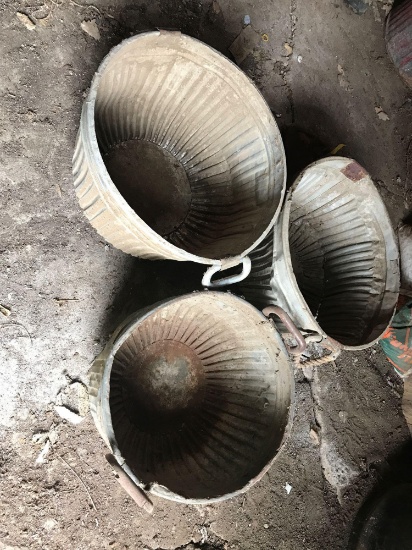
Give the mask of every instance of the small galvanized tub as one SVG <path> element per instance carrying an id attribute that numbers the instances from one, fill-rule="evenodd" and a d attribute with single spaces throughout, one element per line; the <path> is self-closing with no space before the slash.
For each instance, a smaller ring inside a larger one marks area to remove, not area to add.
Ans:
<path id="1" fill-rule="evenodd" d="M 279 130 L 268 106 L 252 82 L 229 60 L 208 46 L 179 32 L 156 31 L 141 34 L 124 41 L 110 52 L 95 75 L 87 98 L 84 103 L 73 162 L 76 193 L 83 211 L 90 222 L 107 241 L 127 253 L 144 258 L 189 261 L 213 265 L 204 281 L 204 286 L 211 286 L 210 278 L 215 272 L 243 263 L 243 272 L 237 279 L 245 278 L 251 266 L 246 256 L 266 235 L 279 213 L 285 190 L 285 155 Z"/>
<path id="2" fill-rule="evenodd" d="M 292 416 L 294 385 L 291 365 L 286 348 L 275 326 L 250 304 L 230 294 L 214 292 L 200 292 L 166 301 L 136 313 L 119 328 L 93 366 L 90 373 L 90 390 L 91 410 L 98 430 L 113 454 L 108 459 L 120 472 L 121 480 L 138 503 L 150 512 L 153 508 L 146 492 L 183 503 L 205 503 L 227 499 L 249 489 L 270 468 L 290 429 Z M 269 307 L 268 315 L 278 312 Z"/>
<path id="3" fill-rule="evenodd" d="M 334 359 L 341 349 L 363 349 L 375 343 L 387 328 L 393 316 L 399 292 L 399 260 L 396 239 L 386 209 L 370 177 L 360 165 L 351 159 L 339 157 L 329 157 L 316 162 L 305 169 L 296 180 L 289 193 L 281 215 L 272 233 L 252 254 L 252 273 L 241 285 L 241 293 L 258 308 L 270 303 L 279 305 L 289 313 L 297 327 L 312 340 L 320 342 L 333 353 L 325 358 Z"/>

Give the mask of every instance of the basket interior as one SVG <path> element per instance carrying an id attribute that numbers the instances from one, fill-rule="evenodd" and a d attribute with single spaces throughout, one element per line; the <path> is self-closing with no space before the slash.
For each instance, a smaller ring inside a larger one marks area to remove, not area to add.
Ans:
<path id="1" fill-rule="evenodd" d="M 131 333 L 115 354 L 110 381 L 110 408 L 112 423 L 118 447 L 137 477 L 146 484 L 156 483 L 185 498 L 198 499 L 216 498 L 240 490 L 274 458 L 281 444 L 288 424 L 292 390 L 291 368 L 277 332 L 252 306 L 227 294 L 205 293 L 182 298 L 168 303 L 135 325 Z"/>
<path id="2" fill-rule="evenodd" d="M 326 333 L 344 345 L 351 346 L 366 345 L 382 334 L 390 321 L 396 304 L 398 280 L 396 276 L 397 263 L 388 260 L 396 254 L 396 246 L 384 206 L 369 176 L 356 162 L 346 159 L 338 160 L 333 159 L 322 161 L 306 170 L 292 195 L 289 224 L 289 241 L 293 270 L 300 290 L 318 323 Z"/>
<path id="3" fill-rule="evenodd" d="M 252 245 L 269 226 L 280 204 L 284 187 L 284 153 L 279 131 L 270 111 L 257 90 L 242 72 L 224 57 L 202 43 L 183 35 L 155 32 L 136 37 L 113 53 L 99 80 L 95 104 L 95 128 L 101 154 L 113 183 L 137 215 L 162 237 L 187 252 L 214 259 L 240 254 Z"/>

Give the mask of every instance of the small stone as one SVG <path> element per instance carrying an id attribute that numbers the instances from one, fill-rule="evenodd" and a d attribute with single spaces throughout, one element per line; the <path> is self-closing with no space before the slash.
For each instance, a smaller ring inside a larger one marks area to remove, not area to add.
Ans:
<path id="1" fill-rule="evenodd" d="M 251 23 L 251 19 L 249 15 L 245 15 L 243 20 L 243 24 L 245 25 L 249 25 Z"/>
<path id="2" fill-rule="evenodd" d="M 24 13 L 20 12 L 17 12 L 16 15 L 19 20 L 28 30 L 32 31 L 34 30 L 36 25 L 33 22 L 30 18 L 29 16 Z"/>
<path id="3" fill-rule="evenodd" d="M 82 417 L 87 416 L 89 409 L 89 402 L 87 388 L 82 382 L 74 381 L 60 391 L 55 400 L 55 404 L 59 406 L 63 406 Z"/>
<path id="4" fill-rule="evenodd" d="M 48 531 L 52 530 L 57 524 L 57 522 L 56 521 L 52 519 L 48 519 L 43 525 L 43 528 Z"/>
<path id="5" fill-rule="evenodd" d="M 4 306 L 0 304 L 0 313 L 4 315 L 5 316 L 10 316 L 11 312 L 11 310 L 5 306 Z"/>
<path id="6" fill-rule="evenodd" d="M 309 434 L 312 441 L 315 445 L 319 446 L 320 442 L 318 433 L 313 429 L 311 429 Z"/>
<path id="7" fill-rule="evenodd" d="M 100 40 L 100 33 L 97 25 L 95 19 L 88 21 L 82 21 L 81 26 L 82 30 L 88 34 L 96 40 Z"/>
<path id="8" fill-rule="evenodd" d="M 57 414 L 63 419 L 75 425 L 79 424 L 83 419 L 84 418 L 75 413 L 66 407 L 64 406 L 55 406 L 54 408 Z"/>
<path id="9" fill-rule="evenodd" d="M 213 12 L 217 15 L 217 14 L 221 13 L 221 9 L 219 4 L 217 0 L 213 0 L 212 5 Z"/>
<path id="10" fill-rule="evenodd" d="M 384 121 L 388 121 L 389 120 L 389 116 L 383 111 L 382 107 L 378 106 L 376 106 L 375 109 L 376 114 L 377 114 L 379 119 Z"/>
<path id="11" fill-rule="evenodd" d="M 290 45 L 289 43 L 285 42 L 284 45 L 284 47 L 286 51 L 286 56 L 288 56 L 292 55 L 293 51 L 293 49 Z"/>
<path id="12" fill-rule="evenodd" d="M 346 423 L 348 417 L 348 413 L 345 411 L 339 411 L 339 417 L 343 423 Z"/>
<path id="13" fill-rule="evenodd" d="M 51 428 L 48 435 L 50 443 L 53 445 L 54 445 L 57 443 L 58 439 L 58 433 L 56 429 L 52 428 Z"/>
<path id="14" fill-rule="evenodd" d="M 286 491 L 287 494 L 289 495 L 292 490 L 292 486 L 287 482 L 284 487 Z"/>
<path id="15" fill-rule="evenodd" d="M 263 525 L 264 529 L 268 529 L 269 528 L 269 524 L 266 523 Z"/>
<path id="16" fill-rule="evenodd" d="M 50 442 L 51 441 L 47 440 L 43 448 L 39 454 L 37 458 L 35 463 L 38 465 L 43 464 L 45 461 L 46 457 L 49 452 L 50 448 Z"/>
<path id="17" fill-rule="evenodd" d="M 48 432 L 36 432 L 38 433 L 34 433 L 32 437 L 32 443 L 36 444 L 41 445 L 48 439 Z"/>
<path id="18" fill-rule="evenodd" d="M 302 63 L 303 59 L 304 58 L 300 55 L 298 55 L 297 58 L 298 63 Z"/>

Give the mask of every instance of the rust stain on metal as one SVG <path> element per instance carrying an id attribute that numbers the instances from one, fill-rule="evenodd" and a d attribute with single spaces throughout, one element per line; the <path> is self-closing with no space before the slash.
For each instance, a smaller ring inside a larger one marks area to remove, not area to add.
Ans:
<path id="1" fill-rule="evenodd" d="M 341 172 L 349 179 L 355 182 L 356 182 L 367 176 L 367 173 L 357 162 L 353 161 L 342 169 Z"/>

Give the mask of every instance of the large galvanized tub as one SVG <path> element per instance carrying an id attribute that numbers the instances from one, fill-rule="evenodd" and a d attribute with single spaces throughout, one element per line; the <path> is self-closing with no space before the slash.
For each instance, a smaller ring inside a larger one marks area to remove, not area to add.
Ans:
<path id="1" fill-rule="evenodd" d="M 84 103 L 73 162 L 76 193 L 83 211 L 96 230 L 110 243 L 127 253 L 144 258 L 190 261 L 214 265 L 213 272 L 239 264 L 266 235 L 279 213 L 285 190 L 285 155 L 278 127 L 266 103 L 251 81 L 229 60 L 201 42 L 177 32 L 156 31 L 138 35 L 123 42 L 109 53 L 95 75 L 87 98 Z M 248 263 L 245 259 L 243 277 L 247 274 Z"/>
<path id="2" fill-rule="evenodd" d="M 399 292 L 399 260 L 396 239 L 385 206 L 369 175 L 356 161 L 342 157 L 330 157 L 316 162 L 305 169 L 296 180 L 289 193 L 281 215 L 273 231 L 253 253 L 251 275 L 241 283 L 241 293 L 258 308 L 270 303 L 279 305 L 288 312 L 299 329 L 312 337 L 319 335 L 328 349 L 363 349 L 376 342 L 389 325 L 393 316 Z"/>
<path id="3" fill-rule="evenodd" d="M 114 455 L 109 460 L 141 489 L 155 495 L 185 503 L 204 503 L 226 499 L 249 489 L 271 466 L 291 427 L 294 386 L 291 363 L 283 341 L 274 325 L 250 304 L 230 294 L 214 292 L 200 292 L 166 301 L 132 315 L 115 333 L 102 353 L 96 360 L 90 372 L 90 390 L 91 409 L 97 428 Z M 147 497 L 143 504 L 149 512 L 151 507 Z"/>

